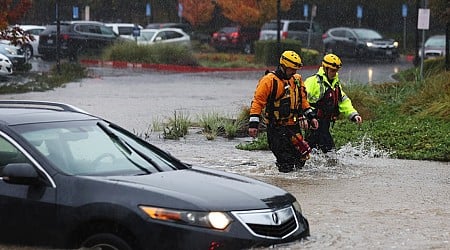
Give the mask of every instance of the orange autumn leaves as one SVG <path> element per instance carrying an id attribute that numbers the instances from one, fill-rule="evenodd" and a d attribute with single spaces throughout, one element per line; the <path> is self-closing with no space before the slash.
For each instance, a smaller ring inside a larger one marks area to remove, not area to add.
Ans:
<path id="1" fill-rule="evenodd" d="M 277 12 L 277 0 L 248 0 L 244 1 L 228 0 L 215 0 L 215 2 L 208 0 L 179 0 L 183 7 L 183 16 L 191 25 L 196 26 L 206 24 L 212 20 L 214 9 L 217 7 L 225 17 L 238 24 L 245 26 L 259 26 L 268 20 L 276 18 Z M 280 10 L 285 11 L 290 10 L 293 0 L 280 0 Z"/>
<path id="2" fill-rule="evenodd" d="M 1 0 L 0 3 L 0 30 L 3 30 L 7 28 L 9 24 L 11 24 L 16 22 L 20 20 L 20 19 L 26 12 L 31 6 L 31 0 L 22 0 L 18 1 L 8 0 Z"/>

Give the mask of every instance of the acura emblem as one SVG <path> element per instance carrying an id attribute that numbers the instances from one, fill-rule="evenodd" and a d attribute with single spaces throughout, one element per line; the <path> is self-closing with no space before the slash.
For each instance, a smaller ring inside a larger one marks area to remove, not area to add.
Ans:
<path id="1" fill-rule="evenodd" d="M 275 225 L 279 225 L 280 221 L 279 223 L 279 219 L 277 213 L 273 212 L 275 213 L 272 213 L 272 219 Z"/>

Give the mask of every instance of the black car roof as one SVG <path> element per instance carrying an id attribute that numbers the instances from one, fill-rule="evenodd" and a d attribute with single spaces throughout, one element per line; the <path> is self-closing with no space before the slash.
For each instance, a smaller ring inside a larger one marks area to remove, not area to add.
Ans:
<path id="1" fill-rule="evenodd" d="M 66 121 L 81 120 L 100 119 L 97 117 L 89 114 L 82 110 L 67 104 L 52 102 L 33 101 L 7 100 L 0 100 L 0 123 L 7 125 L 13 125 L 29 123 L 40 123 L 45 122 Z"/>

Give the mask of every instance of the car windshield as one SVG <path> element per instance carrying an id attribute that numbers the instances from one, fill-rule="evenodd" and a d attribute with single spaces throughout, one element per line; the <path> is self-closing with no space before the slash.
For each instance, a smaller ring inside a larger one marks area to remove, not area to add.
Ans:
<path id="1" fill-rule="evenodd" d="M 19 132 L 34 148 L 57 168 L 68 174 L 75 175 L 98 175 L 102 176 L 111 175 L 137 175 L 148 174 L 156 172 L 175 170 L 184 166 L 180 162 L 148 144 L 138 139 L 120 128 L 98 121 L 56 122 L 41 124 L 29 124 L 17 126 Z"/>
<path id="2" fill-rule="evenodd" d="M 444 36 L 442 37 L 430 37 L 425 43 L 425 47 L 445 47 L 445 38 Z"/>
<path id="3" fill-rule="evenodd" d="M 368 39 L 366 40 L 378 39 L 382 39 L 382 36 L 377 32 L 373 30 L 365 29 L 354 29 L 354 31 L 358 37 L 359 38 L 364 40 Z"/>

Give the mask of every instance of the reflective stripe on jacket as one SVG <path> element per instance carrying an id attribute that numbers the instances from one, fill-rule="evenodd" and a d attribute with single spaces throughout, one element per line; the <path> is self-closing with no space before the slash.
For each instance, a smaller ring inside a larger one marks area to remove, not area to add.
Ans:
<path id="1" fill-rule="evenodd" d="M 334 91 L 339 85 L 341 90 L 341 98 L 339 98 L 338 107 L 339 113 L 350 119 L 357 114 L 357 110 L 353 106 L 351 101 L 342 89 L 340 82 L 338 72 L 332 82 L 329 82 L 325 74 L 323 67 L 320 67 L 317 73 L 309 77 L 305 80 L 305 84 L 307 95 L 307 99 L 312 106 L 322 99 L 326 91 L 330 86 Z"/>

